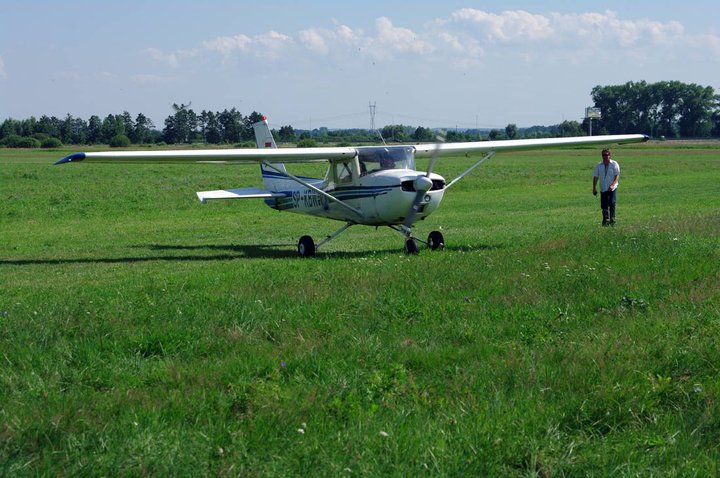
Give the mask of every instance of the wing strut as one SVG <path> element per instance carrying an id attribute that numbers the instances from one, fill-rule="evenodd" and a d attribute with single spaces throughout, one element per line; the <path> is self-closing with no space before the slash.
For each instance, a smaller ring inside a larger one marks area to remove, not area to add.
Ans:
<path id="1" fill-rule="evenodd" d="M 481 159 L 445 186 L 445 191 L 451 186 L 471 172 L 477 167 L 487 160 L 491 158 L 495 154 L 495 150 L 491 150 Z"/>
<path id="2" fill-rule="evenodd" d="M 329 242 L 347 229 L 357 223 L 350 221 L 345 224 L 346 225 L 341 228 L 333 233 L 334 234 L 329 235 L 323 240 L 315 246 L 316 250 L 321 246 Z"/>
<path id="3" fill-rule="evenodd" d="M 267 167 L 286 177 L 308 188 L 345 208 L 353 212 L 359 216 L 364 218 L 364 214 L 358 209 L 352 206 L 311 184 L 295 176 L 287 171 L 283 171 L 267 161 L 263 159 L 262 164 Z"/>

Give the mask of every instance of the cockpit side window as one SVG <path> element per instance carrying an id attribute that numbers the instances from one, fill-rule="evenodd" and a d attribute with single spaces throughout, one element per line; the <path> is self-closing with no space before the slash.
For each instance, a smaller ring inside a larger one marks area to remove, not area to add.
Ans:
<path id="1" fill-rule="evenodd" d="M 342 184 L 352 183 L 352 166 L 350 162 L 340 162 L 335 164 L 335 178 L 337 183 Z"/>

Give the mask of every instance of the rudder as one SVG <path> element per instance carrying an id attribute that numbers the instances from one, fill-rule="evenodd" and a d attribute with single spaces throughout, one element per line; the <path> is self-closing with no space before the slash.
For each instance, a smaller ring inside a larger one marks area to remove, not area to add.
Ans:
<path id="1" fill-rule="evenodd" d="M 266 116 L 260 121 L 253 124 L 254 133 L 258 149 L 271 148 L 278 148 L 271 131 Z M 261 163 L 261 172 L 265 188 L 271 191 L 280 191 L 286 179 L 274 169 L 268 168 Z M 284 173 L 286 170 L 284 163 L 272 163 L 278 170 Z"/>

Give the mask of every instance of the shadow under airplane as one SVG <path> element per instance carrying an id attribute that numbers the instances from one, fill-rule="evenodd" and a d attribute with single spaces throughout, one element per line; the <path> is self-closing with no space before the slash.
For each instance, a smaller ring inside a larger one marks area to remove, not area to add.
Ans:
<path id="1" fill-rule="evenodd" d="M 5 265 L 21 266 L 26 265 L 50 265 L 106 263 L 111 264 L 134 263 L 158 261 L 178 262 L 207 261 L 222 261 L 244 259 L 303 259 L 297 255 L 294 244 L 246 245 L 231 244 L 217 245 L 182 245 L 148 244 L 131 246 L 132 249 L 141 249 L 159 252 L 151 255 L 130 255 L 118 257 L 88 257 L 54 258 L 0 259 L 0 266 Z M 367 257 L 371 255 L 394 255 L 399 252 L 395 249 L 384 249 L 371 252 L 365 251 L 350 252 L 346 251 L 331 251 L 323 252 L 322 256 L 333 258 Z M 458 246 L 446 247 L 445 251 L 466 252 L 481 250 L 497 249 L 498 246 L 481 245 L 477 246 Z M 172 254 L 171 251 L 194 251 L 197 253 Z M 201 254 L 200 251 L 210 251 L 210 254 Z"/>

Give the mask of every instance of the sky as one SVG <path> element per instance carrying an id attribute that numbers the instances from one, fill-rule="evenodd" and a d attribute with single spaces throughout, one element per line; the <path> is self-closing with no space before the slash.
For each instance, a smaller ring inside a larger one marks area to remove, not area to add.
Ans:
<path id="1" fill-rule="evenodd" d="M 319 1 L 248 1 L 126 0 L 121 2 L 54 0 L 0 0 L 0 120 L 47 116 L 87 118 L 125 112 L 146 114 L 160 130 L 175 104 L 188 104 L 197 113 L 235 108 L 246 116 L 255 110 L 267 115 L 272 127 L 291 125 L 297 129 L 371 127 L 369 103 L 375 104 L 375 126 L 390 124 L 452 128 L 502 128 L 513 122 L 520 127 L 557 124 L 566 120 L 582 120 L 593 86 L 623 84 L 629 81 L 678 81 L 720 88 L 720 1 L 626 1 L 425 1 L 365 0 L 361 2 Z"/>

